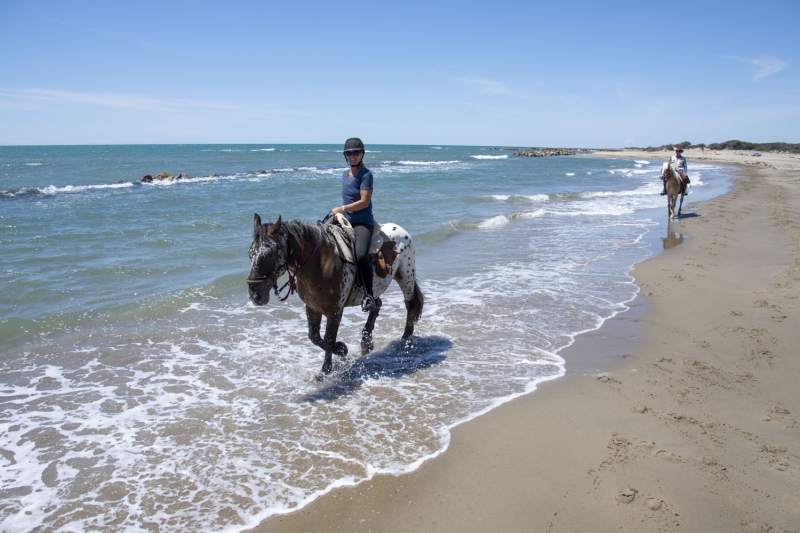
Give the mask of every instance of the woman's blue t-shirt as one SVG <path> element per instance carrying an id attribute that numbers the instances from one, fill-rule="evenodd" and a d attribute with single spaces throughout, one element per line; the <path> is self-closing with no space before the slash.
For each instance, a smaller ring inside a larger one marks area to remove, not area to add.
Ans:
<path id="1" fill-rule="evenodd" d="M 343 204 L 346 205 L 357 201 L 361 199 L 360 190 L 373 190 L 373 175 L 367 168 L 363 168 L 352 178 L 348 178 L 349 170 L 344 171 L 342 179 L 342 194 Z M 375 224 L 372 211 L 372 201 L 370 200 L 369 206 L 359 211 L 351 212 L 346 212 L 345 215 L 351 223 L 357 222 L 371 225 Z"/>

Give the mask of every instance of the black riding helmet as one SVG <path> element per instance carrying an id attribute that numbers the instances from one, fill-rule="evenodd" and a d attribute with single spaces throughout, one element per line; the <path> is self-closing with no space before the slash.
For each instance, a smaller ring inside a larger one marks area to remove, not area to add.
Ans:
<path id="1" fill-rule="evenodd" d="M 357 151 L 365 152 L 365 147 L 362 141 L 358 138 L 350 138 L 345 142 L 343 152 L 359 150 Z"/>

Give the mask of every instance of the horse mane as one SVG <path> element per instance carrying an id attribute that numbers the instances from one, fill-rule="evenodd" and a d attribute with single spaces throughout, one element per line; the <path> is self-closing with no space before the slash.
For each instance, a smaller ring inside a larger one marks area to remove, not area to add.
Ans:
<path id="1" fill-rule="evenodd" d="M 298 242 L 305 242 L 310 245 L 315 246 L 326 239 L 326 233 L 321 225 L 308 223 L 298 220 L 282 222 L 282 225 L 290 235 Z"/>

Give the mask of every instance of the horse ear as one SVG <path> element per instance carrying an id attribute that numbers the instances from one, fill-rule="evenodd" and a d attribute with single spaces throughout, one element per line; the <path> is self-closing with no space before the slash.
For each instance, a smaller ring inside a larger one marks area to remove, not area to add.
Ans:
<path id="1" fill-rule="evenodd" d="M 254 217 L 254 232 L 257 232 L 260 227 L 262 223 L 260 216 L 256 213 Z"/>
<path id="2" fill-rule="evenodd" d="M 275 223 L 271 225 L 269 231 L 268 229 L 268 234 L 271 236 L 277 236 L 281 228 L 282 220 L 280 214 L 278 218 L 278 219 Z"/>

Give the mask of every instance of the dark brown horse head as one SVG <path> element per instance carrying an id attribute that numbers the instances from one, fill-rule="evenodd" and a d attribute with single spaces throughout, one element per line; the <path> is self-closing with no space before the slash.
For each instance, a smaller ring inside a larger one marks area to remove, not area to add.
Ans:
<path id="1" fill-rule="evenodd" d="M 286 231 L 282 227 L 281 217 L 273 224 L 262 224 L 260 216 L 255 213 L 254 222 L 254 237 L 248 252 L 251 262 L 251 271 L 247 280 L 249 297 L 255 305 L 259 306 L 268 304 L 270 290 L 276 286 L 276 281 L 287 269 L 287 258 L 288 236 Z"/>

